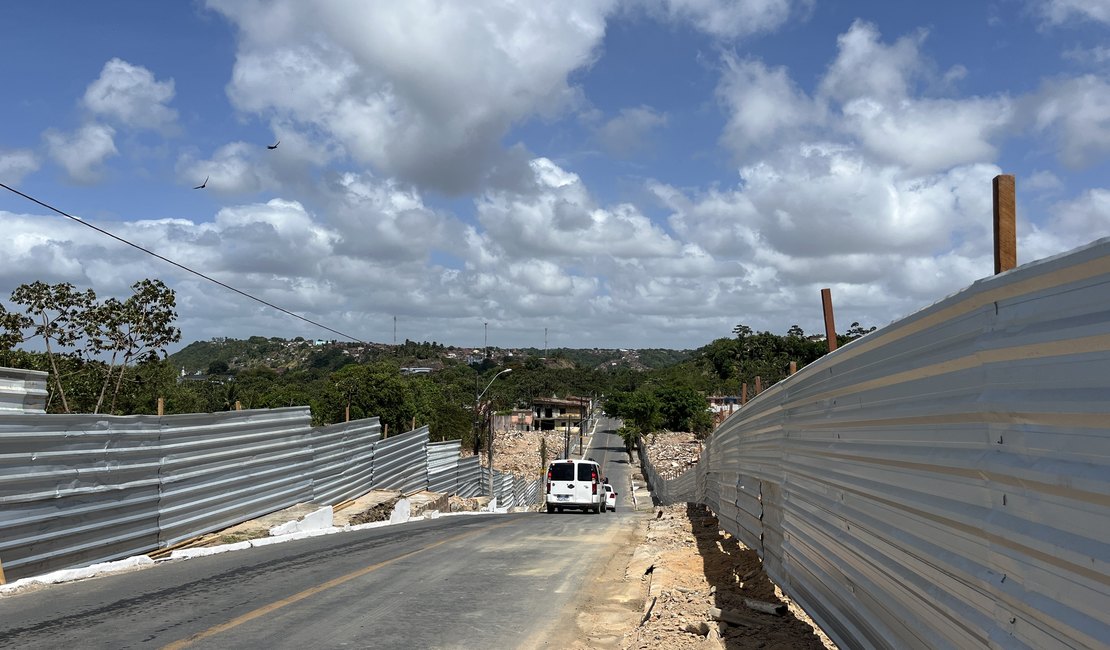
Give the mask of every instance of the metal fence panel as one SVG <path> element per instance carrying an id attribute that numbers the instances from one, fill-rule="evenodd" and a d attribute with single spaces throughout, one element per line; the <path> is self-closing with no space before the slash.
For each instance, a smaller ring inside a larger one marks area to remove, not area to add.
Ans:
<path id="1" fill-rule="evenodd" d="M 468 456 L 458 460 L 457 478 L 458 488 L 457 494 L 462 497 L 472 498 L 484 494 L 485 486 L 482 480 L 484 473 L 478 456 Z"/>
<path id="2" fill-rule="evenodd" d="M 145 416 L 20 415 L 0 414 L 0 558 L 7 578 L 12 579 L 114 559 L 156 548 L 158 538 L 158 482 L 159 466 L 157 418 Z"/>
<path id="3" fill-rule="evenodd" d="M 762 553 L 767 571 L 843 647 L 880 648 L 981 647 L 1101 647 L 1110 633 L 1110 401 L 1110 239 L 978 282 L 960 293 L 837 350 L 760 395 L 723 423 L 707 443 L 707 453 L 688 479 L 661 482 L 646 462 L 645 474 L 659 498 L 668 499 L 692 482 L 702 486 L 697 498 L 716 499 L 720 513 L 734 488 L 735 518 L 721 517 L 722 526 Z"/>
<path id="4" fill-rule="evenodd" d="M 23 413 L 44 413 L 48 393 L 47 389 L 48 373 L 40 371 L 0 367 L 0 414 Z"/>
<path id="5" fill-rule="evenodd" d="M 429 490 L 436 493 L 453 494 L 458 491 L 458 469 L 461 440 L 429 443 L 427 449 L 427 456 L 429 483 Z"/>
<path id="6" fill-rule="evenodd" d="M 502 473 L 495 470 L 495 488 L 498 500 L 498 507 L 512 507 L 516 505 L 514 486 L 514 475 L 507 473 Z"/>
<path id="7" fill-rule="evenodd" d="M 374 489 L 400 490 L 403 494 L 411 494 L 428 489 L 428 468 L 426 447 L 428 443 L 429 430 L 426 425 L 415 430 L 380 440 L 375 444 L 374 455 Z"/>
<path id="8" fill-rule="evenodd" d="M 373 485 L 374 443 L 379 440 L 381 427 L 377 417 L 316 428 L 311 431 L 311 442 L 313 453 L 313 503 L 333 505 L 369 492 Z"/>
<path id="9" fill-rule="evenodd" d="M 162 418 L 161 443 L 163 458 L 160 510 L 160 546 L 166 546 L 298 503 L 312 501 L 313 450 L 310 445 L 310 413 L 307 407 L 235 411 L 224 413 L 177 415 Z"/>

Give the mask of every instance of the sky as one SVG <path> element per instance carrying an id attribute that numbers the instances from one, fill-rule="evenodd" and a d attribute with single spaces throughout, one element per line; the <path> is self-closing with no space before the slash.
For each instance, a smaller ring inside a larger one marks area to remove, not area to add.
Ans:
<path id="1" fill-rule="evenodd" d="M 107 1 L 94 3 L 45 0 L 10 4 L 0 25 L 0 182 L 203 274 L 359 340 L 386 343 L 408 339 L 463 346 L 696 349 L 742 324 L 783 335 L 795 323 L 807 333 L 824 333 L 820 289 L 830 287 L 840 332 L 853 322 L 882 328 L 993 273 L 991 180 L 1003 172 L 1017 177 L 1018 264 L 1060 254 L 1110 234 L 1110 0 L 607 0 L 544 2 L 303 0 Z M 121 299 L 138 280 L 156 277 L 175 289 L 182 343 L 219 337 L 342 337 L 235 294 L 0 188 L 0 304 L 22 282 L 67 282 Z"/>

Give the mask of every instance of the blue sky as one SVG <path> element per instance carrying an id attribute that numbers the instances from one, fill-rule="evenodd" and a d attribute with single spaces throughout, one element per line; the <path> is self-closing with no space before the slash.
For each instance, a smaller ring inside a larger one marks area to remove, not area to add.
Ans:
<path id="1" fill-rule="evenodd" d="M 660 0 L 546 3 L 214 0 L 188 3 L 16 3 L 0 25 L 5 102 L 0 102 L 0 181 L 269 301 L 364 340 L 390 342 L 396 315 L 399 337 L 474 346 L 488 323 L 491 345 L 539 347 L 546 327 L 552 347 L 698 347 L 742 324 L 783 334 L 792 324 L 821 332 L 820 288 L 832 287 L 838 323 L 883 326 L 991 273 L 990 178 L 1001 172 L 1018 177 L 1020 263 L 1061 253 L 1109 234 L 1110 215 L 1110 4 L 1105 0 L 1028 0 L 911 2 L 792 0 Z M 215 287 L 3 191 L 0 220 L 9 235 L 0 269 L 0 301 L 21 282 L 68 282 L 120 297 L 139 279 L 156 276 L 176 288 L 185 342 L 217 336 L 332 336 Z"/>

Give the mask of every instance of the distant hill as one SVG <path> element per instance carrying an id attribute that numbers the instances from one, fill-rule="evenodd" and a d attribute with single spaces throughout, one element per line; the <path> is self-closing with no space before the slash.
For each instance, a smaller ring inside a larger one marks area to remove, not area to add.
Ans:
<path id="1" fill-rule="evenodd" d="M 407 341 L 402 345 L 372 344 L 368 346 L 358 343 L 339 341 L 309 340 L 298 337 L 292 340 L 254 336 L 245 340 L 223 338 L 194 342 L 168 357 L 171 363 L 190 374 L 207 372 L 211 366 L 225 364 L 232 372 L 254 367 L 266 367 L 278 370 L 337 368 L 352 362 L 364 362 L 386 357 L 397 359 L 401 364 L 425 367 L 466 362 L 477 350 L 424 342 Z M 696 351 L 657 349 L 583 349 L 555 348 L 547 351 L 547 365 L 552 366 L 577 364 L 587 368 L 615 370 L 625 368 L 639 371 L 671 366 L 690 359 Z M 536 348 L 512 349 L 490 348 L 490 354 L 495 360 L 544 358 L 544 351 Z"/>

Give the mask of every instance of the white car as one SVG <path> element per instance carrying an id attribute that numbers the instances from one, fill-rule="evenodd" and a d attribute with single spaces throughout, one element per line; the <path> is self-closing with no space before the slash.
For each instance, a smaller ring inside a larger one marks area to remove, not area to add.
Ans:
<path id="1" fill-rule="evenodd" d="M 576 509 L 601 514 L 606 508 L 605 493 L 603 488 L 601 467 L 598 463 L 590 460 L 562 459 L 550 464 L 547 472 L 546 491 L 546 508 L 548 513 L 560 512 L 566 509 Z"/>
<path id="2" fill-rule="evenodd" d="M 617 503 L 616 498 L 617 494 L 611 485 L 607 483 L 603 484 L 603 488 L 606 499 L 607 508 L 611 511 L 615 512 Z"/>

